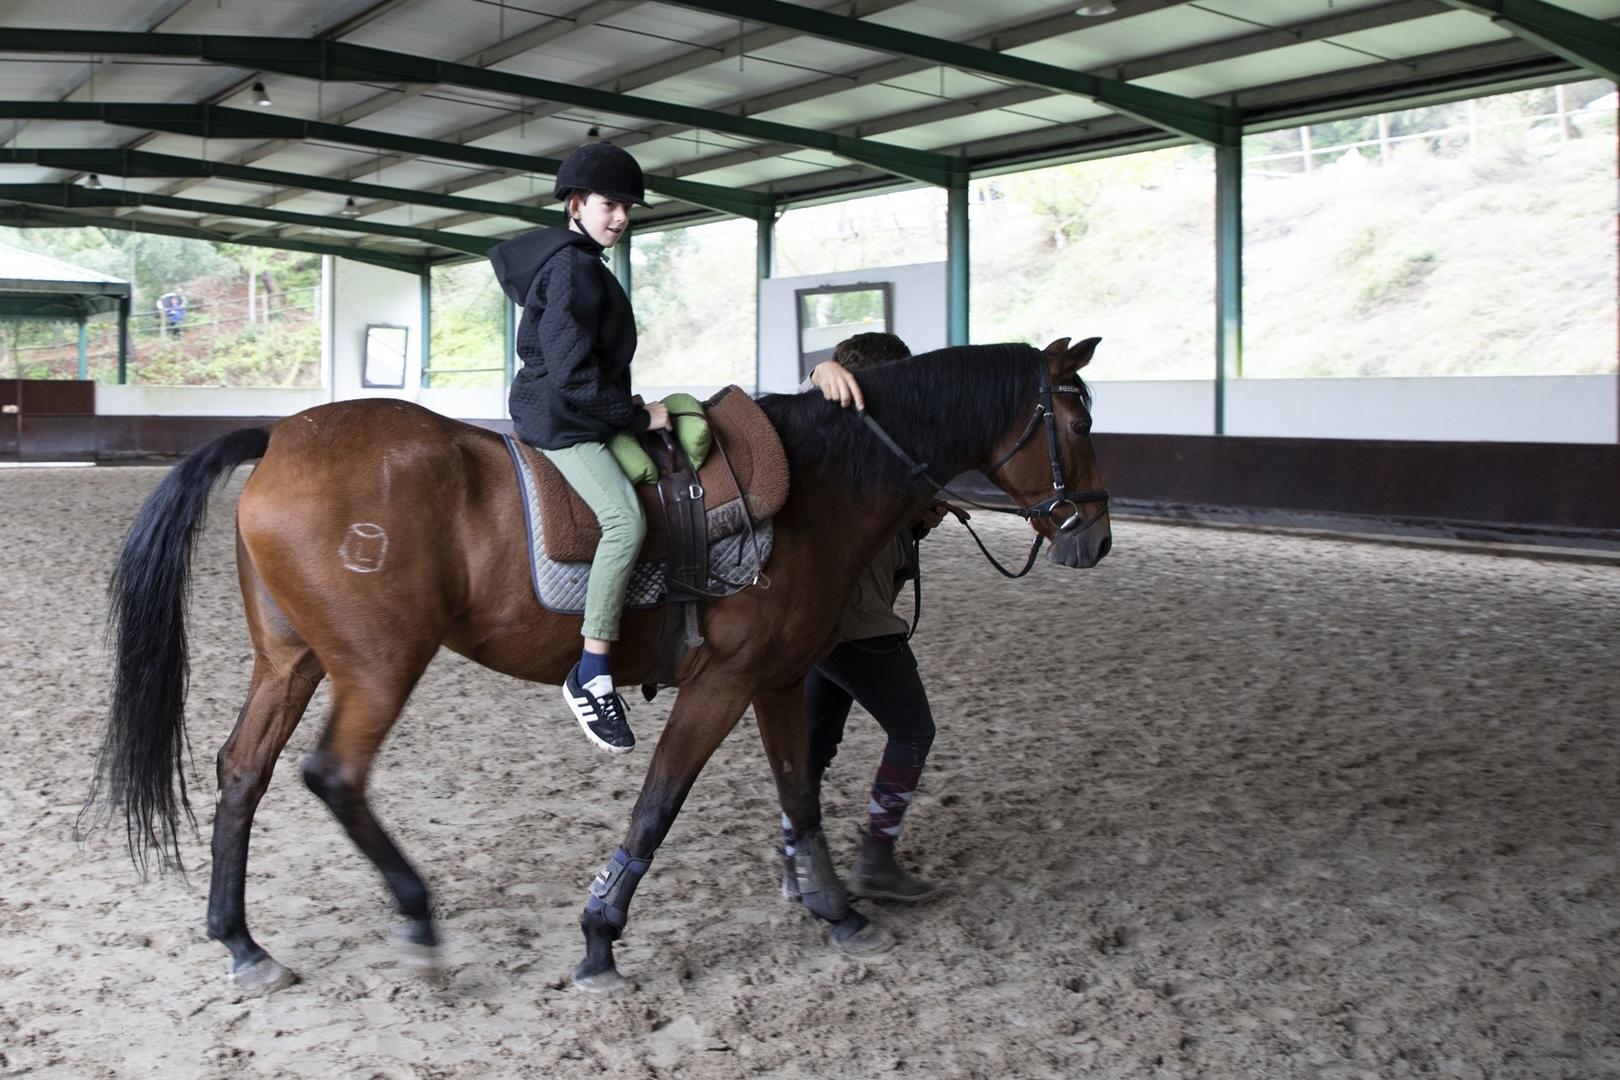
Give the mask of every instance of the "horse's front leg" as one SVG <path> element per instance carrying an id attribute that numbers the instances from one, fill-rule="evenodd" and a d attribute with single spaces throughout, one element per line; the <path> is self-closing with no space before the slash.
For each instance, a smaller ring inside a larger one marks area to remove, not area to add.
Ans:
<path id="1" fill-rule="evenodd" d="M 748 702 L 748 690 L 728 676 L 711 670 L 694 682 L 680 688 L 667 725 L 660 738 L 622 845 L 592 881 L 581 921 L 586 947 L 586 957 L 574 968 L 573 981 L 578 988 L 597 993 L 610 993 L 627 985 L 616 969 L 612 943 L 620 937 L 626 925 L 631 897 L 672 824 L 700 771 L 740 718 Z"/>
<path id="2" fill-rule="evenodd" d="M 802 905 L 826 925 L 827 941 L 840 951 L 850 955 L 871 956 L 891 950 L 895 942 L 890 932 L 872 923 L 850 906 L 846 891 L 833 866 L 821 820 L 819 776 L 813 775 L 806 722 L 802 679 L 787 687 L 759 692 L 753 700 L 761 738 L 775 779 L 781 806 L 793 829 L 792 852 L 789 862 Z"/>

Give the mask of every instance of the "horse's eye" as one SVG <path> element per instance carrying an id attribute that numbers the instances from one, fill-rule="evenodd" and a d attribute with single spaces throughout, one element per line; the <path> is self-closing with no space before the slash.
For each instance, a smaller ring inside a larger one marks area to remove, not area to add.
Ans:
<path id="1" fill-rule="evenodd" d="M 1092 421 L 1088 418 L 1071 420 L 1068 425 L 1071 433 L 1077 436 L 1088 436 L 1092 428 Z"/>

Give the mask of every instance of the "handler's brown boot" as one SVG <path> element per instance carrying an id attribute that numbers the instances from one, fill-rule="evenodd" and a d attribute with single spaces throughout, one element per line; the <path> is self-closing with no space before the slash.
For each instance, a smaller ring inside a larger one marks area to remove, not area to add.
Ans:
<path id="1" fill-rule="evenodd" d="M 895 860 L 895 842 L 873 838 L 865 827 L 860 828 L 861 851 L 846 874 L 846 887 L 853 896 L 907 902 L 921 901 L 934 895 L 938 888 L 936 883 L 910 875 Z"/>

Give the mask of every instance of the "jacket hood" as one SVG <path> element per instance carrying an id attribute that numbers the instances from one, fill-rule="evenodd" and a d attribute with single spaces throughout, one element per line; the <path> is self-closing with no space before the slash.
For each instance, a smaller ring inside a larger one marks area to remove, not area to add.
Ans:
<path id="1" fill-rule="evenodd" d="M 598 256 L 604 249 L 590 237 L 562 226 L 556 226 L 531 232 L 502 242 L 489 250 L 488 256 L 498 281 L 511 302 L 521 305 L 526 302 L 529 290 L 544 264 L 561 249 L 568 246 L 579 246 Z"/>

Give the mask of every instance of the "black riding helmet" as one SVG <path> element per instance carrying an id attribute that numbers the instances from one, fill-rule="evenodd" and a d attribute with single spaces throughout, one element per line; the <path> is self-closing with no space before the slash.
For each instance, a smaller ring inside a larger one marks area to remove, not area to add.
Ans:
<path id="1" fill-rule="evenodd" d="M 557 170 L 554 198 L 565 199 L 573 192 L 596 193 L 623 203 L 646 206 L 643 171 L 631 154 L 610 142 L 586 143 L 572 151 Z"/>

